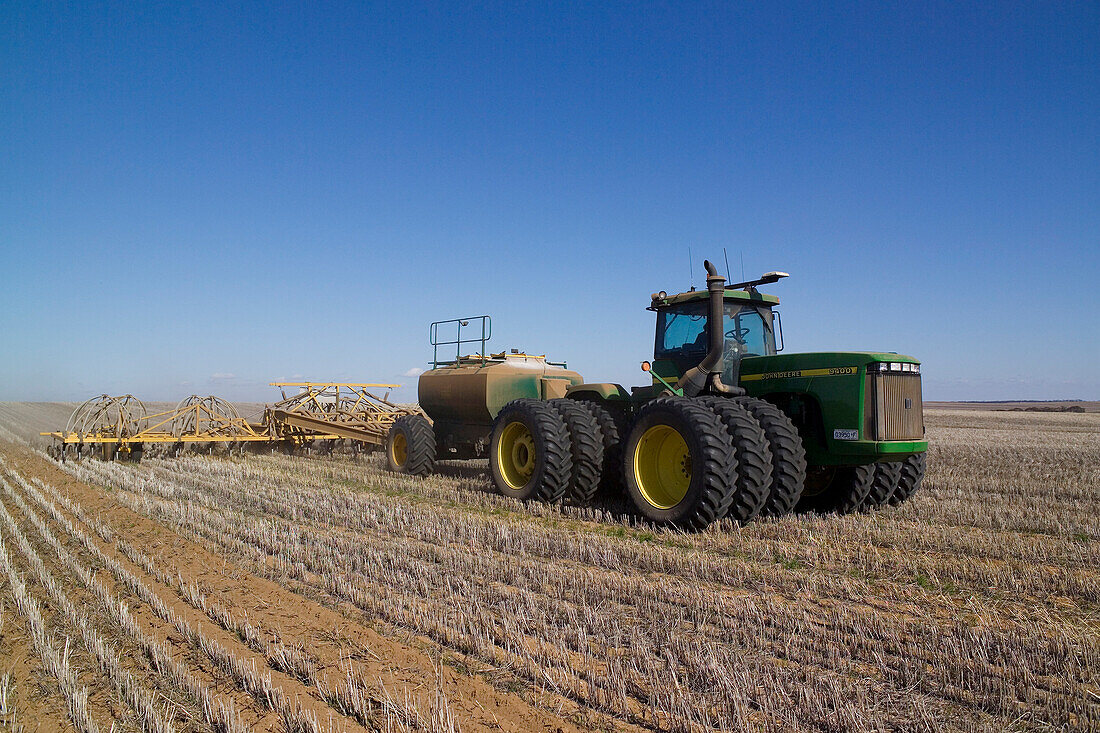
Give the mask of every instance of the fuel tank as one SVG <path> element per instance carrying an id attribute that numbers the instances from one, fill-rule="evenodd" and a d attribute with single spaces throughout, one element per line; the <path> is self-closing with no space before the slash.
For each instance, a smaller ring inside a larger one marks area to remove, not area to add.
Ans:
<path id="1" fill-rule="evenodd" d="M 514 399 L 524 398 L 547 399 L 565 396 L 566 388 L 584 382 L 579 373 L 547 362 L 545 357 L 518 353 L 500 353 L 485 357 L 464 357 L 453 363 L 430 370 L 419 377 L 418 390 L 420 407 L 437 423 L 489 426 L 503 406 Z"/>

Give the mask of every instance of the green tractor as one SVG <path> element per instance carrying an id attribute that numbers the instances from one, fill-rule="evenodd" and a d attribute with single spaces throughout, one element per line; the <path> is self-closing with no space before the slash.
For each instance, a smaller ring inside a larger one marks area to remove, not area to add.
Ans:
<path id="1" fill-rule="evenodd" d="M 708 260 L 706 291 L 653 294 L 649 310 L 657 312 L 653 361 L 641 363 L 652 384 L 628 390 L 615 383 L 587 383 L 564 364 L 520 352 L 485 354 L 492 327 L 487 316 L 432 323 L 433 368 L 419 377 L 420 404 L 426 415 L 403 416 L 394 423 L 387 440 L 387 462 L 392 471 L 421 475 L 433 472 L 435 460 L 488 458 L 493 480 L 500 493 L 517 498 L 588 504 L 601 492 L 626 491 L 638 511 L 651 521 L 699 530 L 724 517 L 743 523 L 761 515 L 781 515 L 792 511 L 859 512 L 904 501 L 918 488 L 924 474 L 926 449 L 919 361 L 909 356 L 877 352 L 779 353 L 783 347 L 777 298 L 756 290 L 787 275 L 776 271 L 756 280 L 729 285 Z M 454 344 L 455 359 L 439 361 L 438 348 Z M 462 344 L 481 343 L 477 355 L 461 356 Z M 462 337 L 471 324 L 480 326 L 480 337 Z M 458 327 L 453 340 L 440 335 L 442 327 Z"/>

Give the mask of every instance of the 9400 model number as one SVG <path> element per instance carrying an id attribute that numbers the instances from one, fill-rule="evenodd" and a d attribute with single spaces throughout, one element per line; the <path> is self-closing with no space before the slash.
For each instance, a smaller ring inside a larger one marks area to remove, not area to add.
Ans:
<path id="1" fill-rule="evenodd" d="M 855 366 L 834 367 L 796 370 L 767 372 L 759 374 L 743 374 L 741 378 L 744 381 L 752 381 L 778 379 L 847 375 L 855 375 L 859 372 L 859 368 Z"/>

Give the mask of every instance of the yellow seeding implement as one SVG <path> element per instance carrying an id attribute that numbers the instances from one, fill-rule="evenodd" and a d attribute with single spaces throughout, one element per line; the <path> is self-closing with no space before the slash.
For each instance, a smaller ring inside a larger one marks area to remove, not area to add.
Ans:
<path id="1" fill-rule="evenodd" d="M 146 445 L 162 445 L 170 452 L 220 446 L 242 452 L 247 445 L 293 450 L 304 447 L 332 448 L 337 440 L 383 446 L 390 427 L 397 418 L 417 412 L 389 402 L 389 391 L 400 385 L 384 384 L 322 382 L 278 382 L 271 385 L 281 388 L 283 399 L 265 409 L 260 422 L 252 423 L 241 417 L 231 403 L 218 397 L 193 395 L 180 402 L 173 409 L 150 414 L 144 403 L 131 395 L 117 396 L 102 395 L 88 400 L 75 409 L 63 431 L 40 433 L 53 439 L 52 452 L 61 459 L 96 454 L 105 459 L 140 460 Z M 382 397 L 368 389 L 386 389 Z M 297 388 L 298 392 L 287 395 L 286 388 Z"/>

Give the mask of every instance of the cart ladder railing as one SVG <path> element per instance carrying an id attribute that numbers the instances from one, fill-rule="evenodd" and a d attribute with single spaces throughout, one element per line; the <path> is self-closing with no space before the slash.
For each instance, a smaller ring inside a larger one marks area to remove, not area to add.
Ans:
<path id="1" fill-rule="evenodd" d="M 491 318 L 488 314 L 471 317 L 453 319 L 433 322 L 430 327 L 430 341 L 433 348 L 432 368 L 436 370 L 440 365 L 455 364 L 461 360 L 461 350 L 463 344 L 479 344 L 478 354 L 484 364 L 487 359 L 486 343 L 491 337 Z M 447 347 L 451 345 L 456 347 L 455 357 L 453 361 L 446 360 L 440 361 L 438 353 L 439 346 Z M 455 323 L 455 328 L 444 328 L 441 334 L 440 326 L 449 326 Z M 467 329 L 466 334 L 473 334 L 465 337 L 463 329 Z"/>

